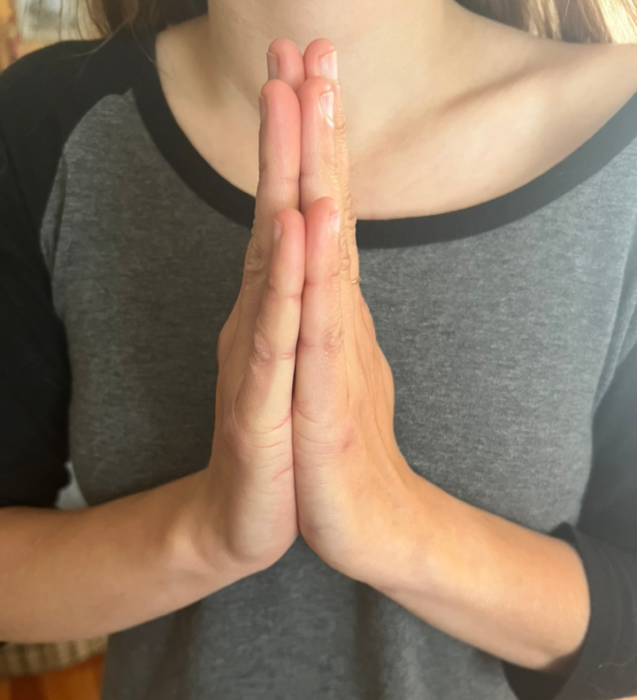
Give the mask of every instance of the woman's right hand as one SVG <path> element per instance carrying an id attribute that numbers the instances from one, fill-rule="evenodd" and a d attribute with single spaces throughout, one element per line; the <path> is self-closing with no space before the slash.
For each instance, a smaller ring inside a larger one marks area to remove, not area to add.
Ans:
<path id="1" fill-rule="evenodd" d="M 210 463 L 202 475 L 203 483 L 199 502 L 204 512 L 200 522 L 209 522 L 214 529 L 215 550 L 220 546 L 230 561 L 243 567 L 266 568 L 279 559 L 295 541 L 298 531 L 293 468 L 291 408 L 296 352 L 305 270 L 305 223 L 303 215 L 298 211 L 301 131 L 300 104 L 292 84 L 305 74 L 302 55 L 292 42 L 279 39 L 270 46 L 284 53 L 290 81 L 268 80 L 260 92 L 267 106 L 259 130 L 259 175 L 254 222 L 246 254 L 240 294 L 218 338 L 217 355 L 219 370 L 216 393 L 215 422 Z M 274 216 L 284 227 L 279 242 L 274 240 Z"/>

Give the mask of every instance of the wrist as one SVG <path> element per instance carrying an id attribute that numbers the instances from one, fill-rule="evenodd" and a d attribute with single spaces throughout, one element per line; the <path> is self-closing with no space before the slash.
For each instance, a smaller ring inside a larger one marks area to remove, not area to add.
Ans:
<path id="1" fill-rule="evenodd" d="M 410 469 L 411 473 L 404 476 L 404 487 L 400 501 L 400 508 L 389 515 L 382 537 L 375 538 L 374 553 L 362 568 L 361 575 L 355 577 L 382 592 L 387 594 L 396 590 L 406 590 L 415 589 L 421 591 L 431 583 L 435 554 L 433 546 L 437 534 L 434 529 L 431 514 L 436 507 L 432 500 L 436 494 L 428 490 L 429 483 Z"/>
<path id="2" fill-rule="evenodd" d="M 226 585 L 257 572 L 257 568 L 249 568 L 234 561 L 225 549 L 215 526 L 213 505 L 209 496 L 210 488 L 207 482 L 207 468 L 179 479 L 179 496 L 172 520 L 168 540 L 169 556 L 174 567 L 189 575 L 214 582 L 227 581 Z"/>

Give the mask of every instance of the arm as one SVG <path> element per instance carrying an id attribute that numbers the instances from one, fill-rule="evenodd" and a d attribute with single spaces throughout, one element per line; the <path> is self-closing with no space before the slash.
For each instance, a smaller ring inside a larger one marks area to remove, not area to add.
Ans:
<path id="1" fill-rule="evenodd" d="M 48 274 L 28 224 L 29 217 L 20 204 L 26 200 L 18 189 L 18 180 L 7 159 L 7 148 L 0 137 L 0 507 L 0 641 L 42 642 L 91 637 L 118 631 L 173 611 L 210 594 L 251 572 L 229 565 L 211 534 L 211 524 L 199 529 L 198 513 L 209 515 L 206 505 L 196 505 L 202 471 L 150 490 L 79 511 L 52 510 L 58 492 L 69 479 L 63 465 L 68 458 L 68 413 L 71 383 L 64 328 L 54 310 Z"/>
<path id="2" fill-rule="evenodd" d="M 564 522 L 545 536 L 457 500 L 414 474 L 423 520 L 404 538 L 402 547 L 423 567 L 411 574 L 405 564 L 389 586 L 376 575 L 376 587 L 418 616 L 454 636 L 501 658 L 508 682 L 520 700 L 598 700 L 637 697 L 637 429 L 637 345 L 620 364 L 596 412 L 593 427 L 593 455 L 591 475 L 576 528 Z"/>
<path id="3" fill-rule="evenodd" d="M 365 581 L 438 629 L 500 658 L 518 665 L 548 672 L 569 673 L 575 663 L 589 623 L 589 597 L 585 572 L 577 552 L 565 542 L 523 527 L 460 501 L 414 473 L 415 488 L 422 505 L 420 522 L 412 525 L 399 545 L 404 553 L 404 567 L 392 573 L 393 581 Z M 417 561 L 417 552 L 421 552 L 422 568 L 409 567 L 409 562 Z"/>
<path id="4" fill-rule="evenodd" d="M 254 572 L 233 565 L 209 533 L 213 529 L 196 520 L 202 511 L 196 503 L 202 471 L 169 483 L 97 506 L 73 511 L 19 507 L 0 508 L 0 639 L 13 642 L 45 642 L 77 639 L 109 634 L 172 612 L 217 591 Z"/>
<path id="5" fill-rule="evenodd" d="M 326 40 L 306 50 L 306 80 L 299 92 L 307 143 L 303 142 L 303 161 L 310 176 L 301 182 L 302 198 L 310 202 L 319 191 L 327 201 L 318 201 L 306 213 L 308 251 L 321 250 L 320 255 L 307 254 L 306 283 L 314 293 L 304 294 L 302 316 L 313 321 L 300 327 L 293 406 L 296 487 L 300 530 L 308 546 L 333 569 L 376 588 L 419 617 L 444 632 L 513 664 L 566 677 L 579 665 L 593 613 L 586 568 L 576 548 L 561 539 L 530 530 L 456 499 L 414 473 L 398 450 L 393 429 L 394 391 L 391 368 L 376 341 L 373 320 L 359 288 L 351 284 L 359 275 L 355 222 L 351 213 L 345 126 L 339 88 L 335 92 L 333 120 L 324 120 L 315 106 L 317 94 L 327 89 L 320 75 L 317 56 L 330 48 Z M 336 203 L 344 213 L 336 239 L 328 234 L 326 204 L 332 212 Z M 340 176 L 326 181 L 322 176 L 325 162 Z M 569 700 L 588 700 L 572 693 Z"/>

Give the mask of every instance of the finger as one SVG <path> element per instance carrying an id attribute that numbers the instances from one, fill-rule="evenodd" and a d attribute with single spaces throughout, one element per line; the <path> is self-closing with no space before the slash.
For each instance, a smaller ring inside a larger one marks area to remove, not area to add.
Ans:
<path id="1" fill-rule="evenodd" d="M 285 209 L 298 209 L 299 198 L 300 146 L 300 110 L 296 94 L 289 85 L 280 80 L 273 80 L 265 83 L 261 91 L 265 108 L 259 132 L 259 179 L 256 196 L 254 221 L 245 259 L 242 284 L 239 296 L 239 317 L 232 352 L 246 353 L 252 338 L 255 320 L 260 308 L 266 282 L 272 247 L 273 225 L 275 215 Z"/>
<path id="2" fill-rule="evenodd" d="M 286 38 L 277 38 L 272 42 L 268 48 L 267 62 L 268 72 L 268 80 L 279 79 L 287 83 L 296 92 L 305 79 L 305 68 L 302 53 L 292 41 Z"/>
<path id="3" fill-rule="evenodd" d="M 269 45 L 266 55 L 267 80 L 279 79 L 288 84 L 295 91 L 305 79 L 305 71 L 302 53 L 291 40 L 284 38 L 277 38 Z M 234 338 L 236 331 L 239 313 L 240 299 L 238 299 L 233 308 L 226 322 L 228 329 L 228 339 Z M 219 348 L 220 359 L 225 358 L 230 345 L 226 344 Z"/>
<path id="4" fill-rule="evenodd" d="M 258 314 L 255 321 L 244 379 L 237 397 L 236 410 L 241 413 L 240 425 L 247 421 L 251 428 L 251 433 L 264 436 L 265 440 L 275 438 L 277 429 L 285 424 L 290 415 L 291 400 L 294 377 L 297 344 L 301 313 L 301 304 L 305 275 L 305 220 L 298 210 L 287 209 L 279 213 L 276 218 L 282 225 L 282 234 L 274 244 L 268 272 L 267 282 Z"/>
<path id="5" fill-rule="evenodd" d="M 337 208 L 333 199 L 326 197 L 318 200 L 311 206 L 305 217 L 306 238 L 305 259 L 305 277 L 296 360 L 297 369 L 294 387 L 294 402 L 300 422 L 296 428 L 302 436 L 304 420 L 329 424 L 335 414 L 346 415 L 348 382 L 345 337 L 345 322 L 341 308 L 341 279 L 338 234 L 330 227 L 330 216 Z"/>
<path id="6" fill-rule="evenodd" d="M 355 227 L 351 220 L 352 213 L 341 208 L 347 199 L 343 194 L 344 183 L 338 161 L 335 133 L 336 123 L 332 124 L 320 105 L 321 94 L 332 90 L 332 85 L 326 79 L 319 77 L 311 77 L 303 84 L 298 92 L 301 111 L 301 140 L 302 138 L 300 184 L 301 212 L 307 206 L 307 212 L 316 200 L 327 196 L 335 200 L 341 214 L 338 244 L 341 291 L 340 297 L 346 332 L 349 337 L 346 341 L 347 356 L 354 360 L 357 341 L 355 337 L 356 319 L 355 299 L 354 294 L 360 294 L 359 290 L 352 290 L 351 275 L 352 264 L 346 234 L 348 227 Z"/>
<path id="7" fill-rule="evenodd" d="M 351 263 L 351 279 L 357 278 L 359 274 L 359 264 L 355 233 L 355 211 L 350 184 L 350 172 L 349 153 L 347 144 L 345 116 L 341 85 L 338 79 L 338 62 L 337 53 L 333 44 L 326 39 L 317 39 L 310 43 L 306 49 L 304 56 L 305 74 L 307 79 L 314 77 L 323 77 L 335 88 L 335 120 L 334 135 L 336 139 L 336 164 L 340 186 L 341 199 L 338 204 L 345 215 L 342 221 L 346 227 L 343 232 L 345 236 Z M 300 198 L 303 204 L 303 192 Z M 301 168 L 305 165 L 302 161 Z"/>

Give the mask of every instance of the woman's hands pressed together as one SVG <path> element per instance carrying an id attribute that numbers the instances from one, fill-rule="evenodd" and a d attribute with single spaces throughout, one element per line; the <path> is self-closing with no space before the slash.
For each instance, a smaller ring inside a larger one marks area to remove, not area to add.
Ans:
<path id="1" fill-rule="evenodd" d="M 333 55 L 332 70 L 323 75 L 321 58 L 334 49 L 325 38 L 309 44 L 304 57 L 290 40 L 278 39 L 270 45 L 271 54 L 278 57 L 276 73 L 261 89 L 261 122 L 259 134 L 259 178 L 254 219 L 239 296 L 219 336 L 217 352 L 219 368 L 211 461 L 204 475 L 200 512 L 211 512 L 216 541 L 233 564 L 258 570 L 274 564 L 301 534 L 309 546 L 329 565 L 352 578 L 380 580 L 392 562 L 378 552 L 396 552 L 399 538 L 408 530 L 418 504 L 413 494 L 415 475 L 401 455 L 393 433 L 394 390 L 391 369 L 376 340 L 372 317 L 356 280 L 359 272 L 355 216 L 349 182 L 349 163 L 342 98 Z"/>
<path id="2" fill-rule="evenodd" d="M 413 496 L 414 473 L 406 463 L 396 443 L 393 428 L 394 394 L 392 371 L 376 340 L 373 319 L 356 280 L 359 274 L 355 216 L 349 182 L 349 162 L 343 105 L 332 43 L 320 38 L 309 45 L 302 60 L 306 78 L 299 85 L 294 45 L 282 39 L 272 43 L 271 51 L 280 50 L 281 77 L 285 79 L 287 69 L 291 87 L 295 87 L 300 106 L 301 136 L 299 198 L 305 226 L 305 266 L 294 384 L 291 406 L 294 475 L 299 530 L 309 546 L 329 565 L 350 577 L 367 577 L 377 565 L 391 566 L 391 561 L 378 562 L 378 551 L 391 551 L 400 533 L 409 529 L 410 517 L 418 506 Z M 283 97 L 283 91 L 271 90 L 272 103 Z M 291 236 L 297 237 L 296 219 L 290 219 Z M 327 56 L 328 73 L 323 72 L 321 58 Z M 335 231 L 331 225 L 337 212 L 340 216 Z M 297 131 L 281 135 L 293 141 Z M 265 85 L 279 85 L 282 80 L 273 80 Z M 297 268 L 288 272 L 296 280 Z"/>
<path id="3" fill-rule="evenodd" d="M 300 536 L 330 568 L 372 586 L 438 630 L 514 664 L 571 672 L 586 632 L 589 606 L 585 571 L 576 549 L 561 540 L 530 530 L 455 498 L 414 472 L 401 454 L 393 431 L 394 391 L 392 371 L 377 342 L 373 320 L 358 283 L 359 265 L 343 105 L 336 73 L 322 74 L 321 58 L 334 48 L 325 38 L 313 41 L 302 56 L 291 40 L 276 39 L 269 50 L 278 56 L 279 70 L 260 90 L 266 108 L 259 134 L 259 181 L 254 222 L 239 297 L 219 337 L 215 426 L 210 464 L 189 489 L 187 539 L 231 570 L 235 580 L 274 565 Z M 333 109 L 322 109 L 322 94 L 333 91 Z M 276 241 L 276 221 L 282 225 L 282 236 Z M 337 211 L 340 215 L 334 231 L 330 225 Z M 570 609 L 562 605 L 565 598 L 575 601 Z"/>

